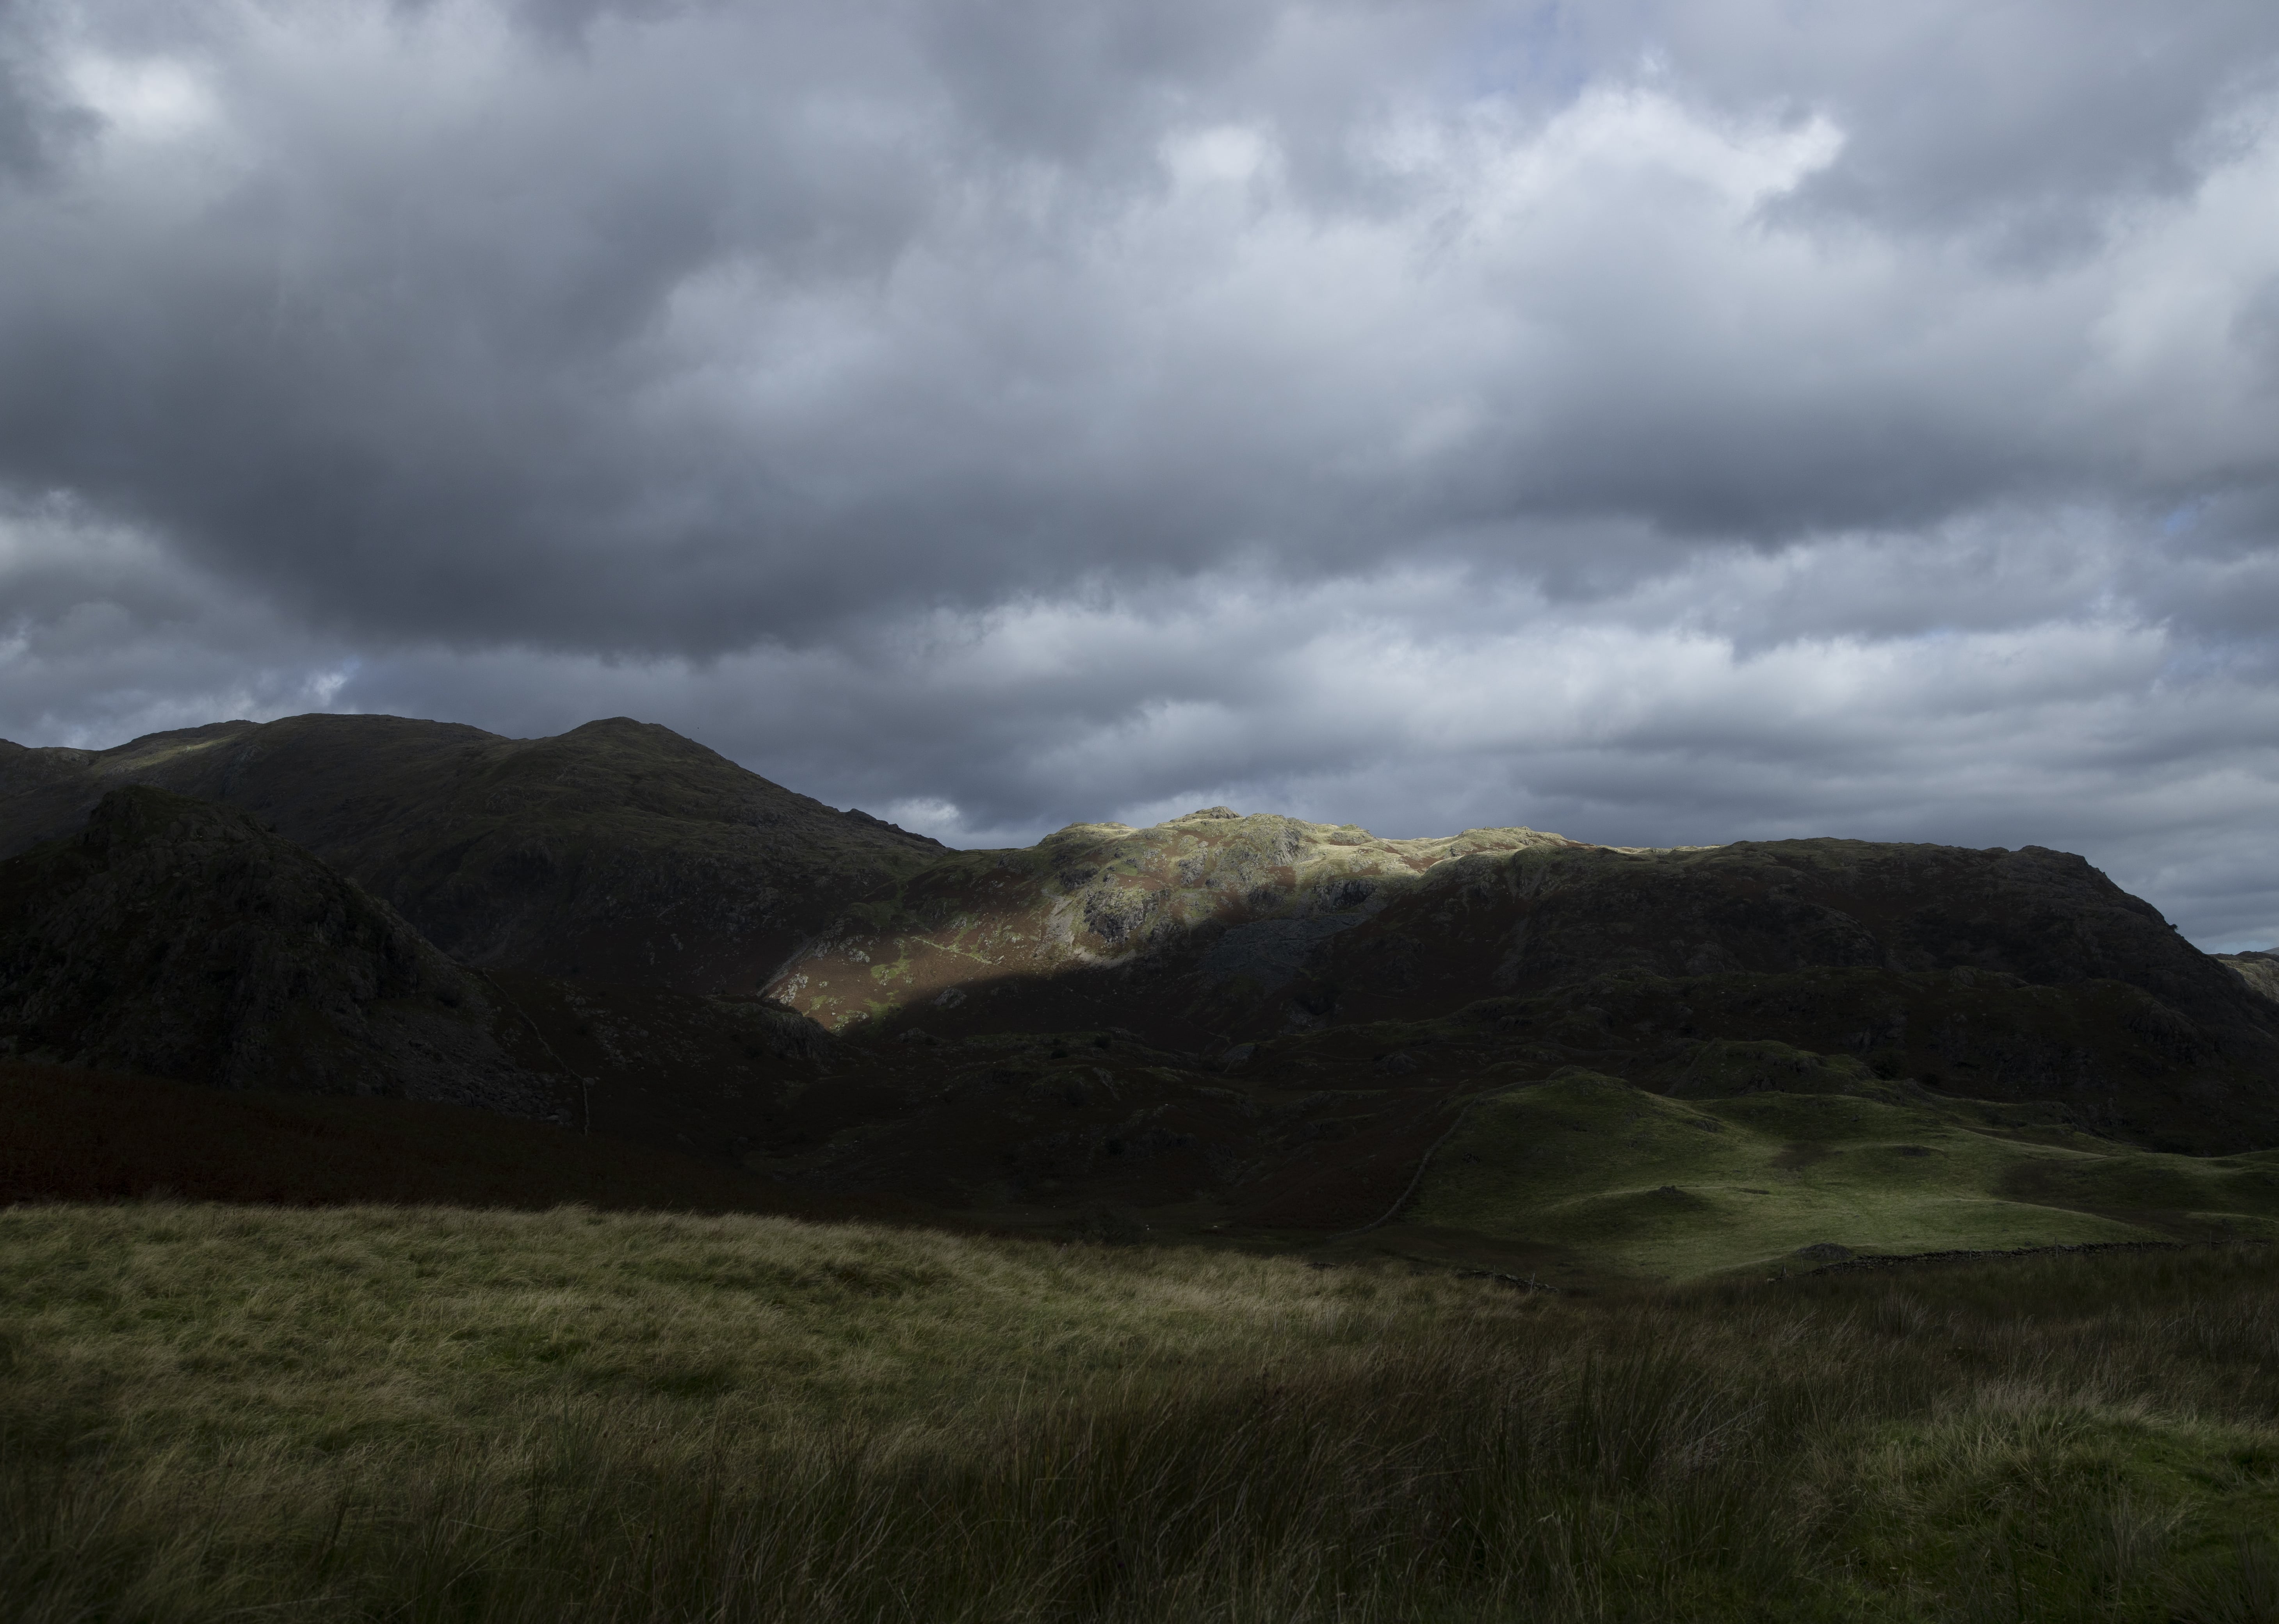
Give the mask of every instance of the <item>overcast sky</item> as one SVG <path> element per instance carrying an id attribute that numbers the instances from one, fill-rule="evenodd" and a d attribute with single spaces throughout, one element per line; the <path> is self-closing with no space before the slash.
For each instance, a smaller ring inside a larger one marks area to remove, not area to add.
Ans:
<path id="1" fill-rule="evenodd" d="M 1415 835 L 1517 823 L 1615 844 L 1822 834 L 2079 849 L 2213 948 L 2279 941 L 2279 10 L 2267 0 L 1597 0 L 1576 5 L 1218 0 L 0 0 L 0 737 L 103 747 L 159 728 L 333 708 L 448 718 L 527 736 L 618 713 L 665 723 L 790 785 L 970 846 L 1024 841 L 1071 820 L 1151 821 L 1216 801 Z"/>

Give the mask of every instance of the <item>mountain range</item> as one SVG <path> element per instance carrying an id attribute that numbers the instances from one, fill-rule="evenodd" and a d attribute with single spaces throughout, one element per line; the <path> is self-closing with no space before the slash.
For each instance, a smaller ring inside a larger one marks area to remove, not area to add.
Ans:
<path id="1" fill-rule="evenodd" d="M 180 1084 L 344 1113 L 450 1106 L 532 1122 L 529 1160 L 574 1136 L 588 1192 L 595 1152 L 684 1159 L 687 1187 L 779 1209 L 870 1201 L 963 1222 L 1318 1240 L 1362 1228 L 1443 1252 L 1677 1255 L 1620 1237 L 1770 1221 L 1652 1202 L 1602 1233 L 1540 1205 L 1623 1195 L 1659 1132 L 1723 1133 L 1722 1174 L 1827 1191 L 1841 1134 L 1818 1133 L 1797 1176 L 1733 1155 L 1763 1124 L 1730 1101 L 1807 1099 L 2003 1148 L 1961 1159 L 1996 1184 L 1908 1207 L 1924 1235 L 2042 1223 L 2048 1213 L 2164 1233 L 2262 1222 L 2236 1180 L 2213 1208 L 2114 1205 L 2117 1174 L 2093 1200 L 2051 1202 L 2082 1157 L 2145 1173 L 2279 1145 L 2279 959 L 2207 956 L 2076 855 L 1814 839 L 1646 851 L 1513 827 L 1419 840 L 1214 806 L 1148 829 L 1078 823 L 1023 849 L 964 852 L 791 792 L 663 727 L 616 718 L 536 740 L 399 717 L 314 716 L 159 733 L 104 752 L 0 745 L 0 1043 L 19 1100 L 102 1073 L 186 1113 Z M 0 1165 L 21 1193 L 76 1191 L 72 1135 Z M 1624 1155 L 1539 1163 L 1581 1131 L 1614 1134 Z"/>

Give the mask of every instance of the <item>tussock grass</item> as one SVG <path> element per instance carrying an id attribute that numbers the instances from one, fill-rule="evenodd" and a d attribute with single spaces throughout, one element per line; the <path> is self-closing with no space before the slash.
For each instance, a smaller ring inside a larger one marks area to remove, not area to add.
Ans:
<path id="1" fill-rule="evenodd" d="M 142 1206 L 0 1211 L 0 1615 L 13 1620 L 944 1620 L 2263 1619 L 2279 1598 L 2279 1269 L 2261 1249 L 2091 1257 L 1552 1298 L 1391 1265 L 1331 1269 L 1229 1253 L 1071 1246 L 758 1219 Z"/>

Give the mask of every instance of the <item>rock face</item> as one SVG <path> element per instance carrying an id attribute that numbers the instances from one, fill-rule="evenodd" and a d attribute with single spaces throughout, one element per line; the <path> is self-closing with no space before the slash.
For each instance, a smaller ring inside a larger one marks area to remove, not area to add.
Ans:
<path id="1" fill-rule="evenodd" d="M 2279 1142 L 2279 1007 L 2177 935 L 2159 915 L 2076 856 L 2037 848 L 1987 851 L 1820 839 L 1656 851 L 1599 847 L 1529 830 L 1476 830 L 1446 840 L 1382 841 L 1361 831 L 1213 809 L 1147 830 L 1078 825 L 1024 851 L 955 854 L 851 910 L 839 931 L 812 942 L 770 991 L 833 1029 L 972 1033 L 1116 1024 L 1163 1045 L 1220 1051 L 1268 1037 L 1375 1023 L 1430 1021 L 1492 1006 L 1510 1031 L 1558 1041 L 1543 1053 L 1663 1088 L 1732 1072 L 1744 1050 L 1696 1058 L 1711 1041 L 1843 1054 L 1875 1071 L 1981 1098 L 2056 1099 L 2103 1130 L 2185 1149 Z"/>
<path id="2" fill-rule="evenodd" d="M 592 723 L 559 737 L 517 741 L 457 724 L 378 716 L 308 716 L 262 724 L 236 722 L 150 736 L 104 752 L 0 747 L 0 857 L 75 830 L 107 790 L 127 783 L 154 785 L 242 808 L 388 901 L 451 957 L 471 963 L 699 991 L 748 991 L 853 900 L 921 867 L 944 849 L 931 840 L 791 793 L 664 728 L 619 718 Z"/>
<path id="3" fill-rule="evenodd" d="M 566 1119 L 561 1083 L 516 1065 L 494 1034 L 495 1004 L 481 979 L 448 961 L 388 907 L 239 812 L 162 791 L 132 787 L 106 794 L 80 832 L 0 863 L 0 1052 L 18 1057 L 162 1076 L 214 1086 L 392 1096 L 468 1105 L 540 1119 Z"/>
<path id="4" fill-rule="evenodd" d="M 2214 955 L 2217 961 L 2229 967 L 2252 990 L 2265 999 L 2279 1003 L 2279 954 L 2259 951 L 2250 951 L 2236 954 Z"/>
<path id="5" fill-rule="evenodd" d="M 1476 830 L 1443 840 L 1384 840 L 1358 830 L 1213 810 L 1146 830 L 1080 824 L 1023 851 L 955 854 L 859 906 L 783 971 L 772 990 L 829 1026 L 906 1019 L 1022 1025 L 1071 999 L 1132 1005 L 1141 1023 L 1218 1042 L 1344 1020 L 1430 1017 L 1482 998 L 1523 994 L 1609 974 L 1689 977 L 1838 968 L 1892 972 L 1979 969 L 2045 986 L 2107 979 L 2138 988 L 2194 1024 L 2223 1053 L 2279 1065 L 2279 1034 L 2267 1000 L 2077 856 L 2036 848 L 1986 851 L 1821 839 L 1654 851 L 1600 847 L 1526 829 Z"/>
<path id="6" fill-rule="evenodd" d="M 1490 1077 L 1523 1084 L 1574 1067 L 1677 1099 L 1909 1088 L 1961 1099 L 2053 1103 L 2053 1119 L 2145 1145 L 2208 1152 L 2279 1144 L 2279 957 L 2208 958 L 2077 856 L 1823 839 L 1663 850 L 1602 847 L 1525 828 L 1410 840 L 1214 806 L 1152 828 L 1077 824 L 1024 850 L 959 852 L 787 792 L 663 729 L 619 719 L 532 741 L 394 717 L 314 717 L 189 730 L 98 753 L 0 747 L 0 851 L 63 836 L 0 866 L 0 1051 L 224 1084 L 403 1092 L 558 1118 L 845 1194 L 915 1193 L 943 1204 L 1223 1199 L 1254 1222 L 1347 1225 L 1397 1194 L 1454 1106 Z"/>
<path id="7" fill-rule="evenodd" d="M 1315 969 L 1348 932 L 1362 932 L 1446 864 L 1569 849 L 1575 842 L 1526 829 L 1477 830 L 1441 839 L 1385 840 L 1359 829 L 1211 808 L 1145 831 L 1117 824 L 1075 824 L 1026 849 L 952 854 L 856 906 L 777 977 L 767 990 L 832 1028 L 920 1016 L 965 1030 L 1116 1023 L 1170 1041 L 1224 1044 L 1233 1027 L 1318 1024 Z"/>

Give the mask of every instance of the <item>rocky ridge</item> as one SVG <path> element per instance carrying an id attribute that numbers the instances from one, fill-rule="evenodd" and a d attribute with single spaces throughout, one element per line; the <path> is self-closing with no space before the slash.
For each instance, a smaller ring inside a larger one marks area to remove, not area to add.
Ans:
<path id="1" fill-rule="evenodd" d="M 591 723 L 556 738 L 509 739 L 464 725 L 384 716 L 312 715 L 264 724 L 234 722 L 149 736 L 108 750 L 31 749 L 0 742 L 0 858 L 75 830 L 110 788 L 142 784 L 238 808 L 331 865 L 398 910 L 449 955 L 472 964 L 705 991 L 750 987 L 853 900 L 943 854 L 940 845 L 858 812 L 842 813 L 779 785 L 663 727 L 619 718 Z"/>
<path id="2" fill-rule="evenodd" d="M 2183 1149 L 2279 1141 L 2279 1008 L 2078 857 L 2037 847 L 1985 850 L 1817 839 L 1657 850 L 1601 847 L 1531 830 L 1477 830 L 1439 840 L 1384 840 L 1357 829 L 1210 809 L 1147 830 L 1079 824 L 1024 851 L 959 853 L 858 904 L 769 983 L 767 992 L 836 1030 L 957 1034 L 1117 1023 L 1154 1043 L 1215 1053 L 1335 1026 L 1444 1020 L 1492 1008 L 1512 1033 L 1561 1034 L 1556 1053 L 1655 1086 L 1721 1071 L 1703 1044 L 1761 1041 L 1847 1056 L 1875 1072 L 1991 1099 L 2059 1099 L 2108 1131 Z"/>
<path id="3" fill-rule="evenodd" d="M 2235 954 L 2213 954 L 2217 962 L 2226 965 L 2252 991 L 2262 997 L 2279 1003 L 2279 954 L 2259 951 L 2249 951 Z"/>
<path id="4" fill-rule="evenodd" d="M 2076 856 L 1817 839 L 1664 850 L 1606 847 L 1525 828 L 1391 840 L 1358 828 L 1209 808 L 1152 828 L 1077 824 L 1023 850 L 955 852 L 785 791 L 662 729 L 619 720 L 526 742 L 396 718 L 315 718 L 185 731 L 103 753 L 0 749 L 0 840 L 106 806 L 83 832 L 0 867 L 0 928 L 8 932 L 17 1053 L 281 1088 L 434 1087 L 418 1049 L 389 1046 L 407 1009 L 435 1020 L 445 989 L 557 1122 L 708 1159 L 820 1199 L 891 1196 L 1014 1222 L 1101 1208 L 1270 1229 L 1341 1231 L 1384 1212 L 1468 1099 L 1581 1071 L 1677 1100 L 1795 1095 L 1945 1100 L 2014 1131 L 2082 1133 L 2197 1153 L 2279 1144 L 2279 1004 L 2255 990 L 2256 959 L 2212 960 Z M 176 806 L 180 852 L 104 878 L 96 931 L 32 882 L 126 816 L 100 793 L 135 778 L 165 778 L 249 816 L 209 828 Z M 333 992 L 293 933 L 211 962 L 251 992 L 232 1003 L 188 974 L 262 891 L 215 854 L 249 843 L 294 900 L 262 916 L 301 920 L 329 883 L 352 930 L 307 938 L 359 969 Z M 364 995 L 396 961 L 427 966 L 410 994 Z M 106 999 L 126 1011 L 130 1043 L 104 1031 Z M 129 918 L 135 887 L 166 904 Z"/>
<path id="5" fill-rule="evenodd" d="M 1209 1022 L 1217 1003 L 1275 996 L 1305 976 L 1332 939 L 1374 919 L 1431 869 L 1464 858 L 1572 846 L 1565 838 L 1523 829 L 1476 830 L 1444 839 L 1385 839 L 1360 829 L 1209 808 L 1143 831 L 1116 823 L 1070 825 L 1029 848 L 951 854 L 856 904 L 795 955 L 764 990 L 837 1030 L 871 1022 L 926 1017 L 967 1030 L 993 1022 L 1034 1027 L 1060 1006 L 1121 1004 L 1153 999 L 1163 977 L 1179 981 L 1180 1007 L 1154 1004 L 1124 1019 L 1170 1039 L 1209 1042 L 1222 1036 Z M 1308 1025 L 1301 993 L 1286 1018 Z"/>

